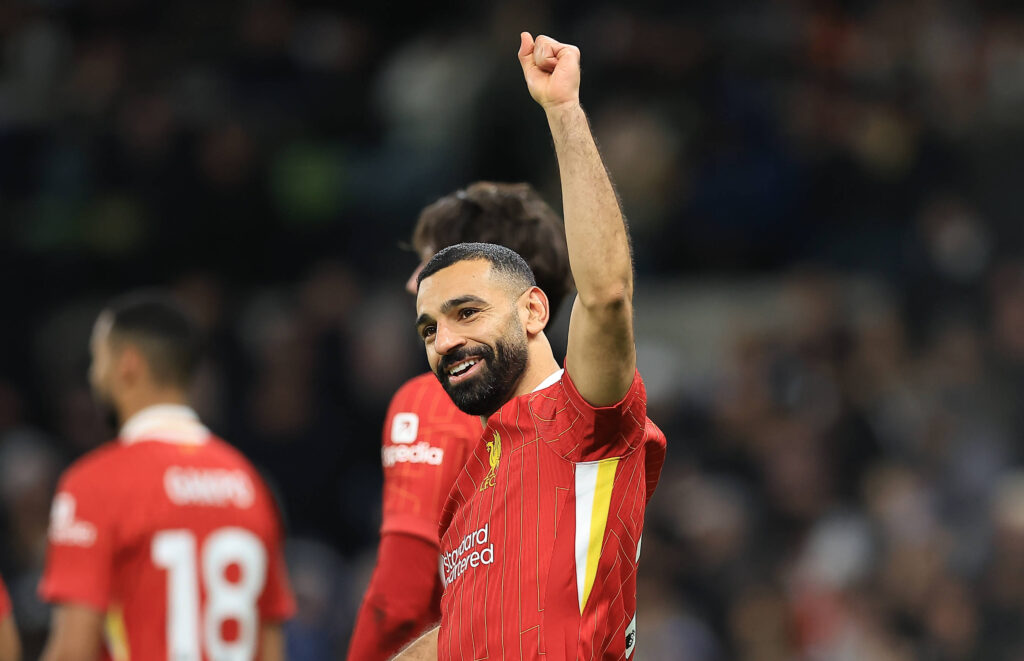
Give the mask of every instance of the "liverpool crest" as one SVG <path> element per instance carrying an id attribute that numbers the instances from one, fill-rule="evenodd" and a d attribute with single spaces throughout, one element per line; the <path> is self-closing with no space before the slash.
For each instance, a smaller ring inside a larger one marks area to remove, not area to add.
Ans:
<path id="1" fill-rule="evenodd" d="M 489 453 L 489 460 L 490 468 L 487 474 L 484 478 L 478 490 L 482 491 L 495 485 L 496 473 L 500 461 L 501 451 L 501 443 L 500 436 L 496 430 L 493 434 L 493 441 L 486 442 L 486 447 Z"/>

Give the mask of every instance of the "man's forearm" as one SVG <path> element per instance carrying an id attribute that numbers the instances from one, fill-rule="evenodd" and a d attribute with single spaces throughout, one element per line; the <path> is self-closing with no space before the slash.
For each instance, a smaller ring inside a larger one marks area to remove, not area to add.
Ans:
<path id="1" fill-rule="evenodd" d="M 93 661 L 99 657 L 102 645 L 104 614 L 89 606 L 78 604 L 62 604 L 54 607 L 51 616 L 51 625 L 49 637 L 41 661 Z"/>
<path id="2" fill-rule="evenodd" d="M 437 649 L 438 643 L 439 628 L 436 628 L 426 633 L 395 657 L 392 661 L 436 661 L 438 657 Z"/>
<path id="3" fill-rule="evenodd" d="M 632 297 L 632 266 L 628 237 L 617 197 L 592 135 L 585 113 L 577 102 L 545 109 L 556 151 L 562 188 L 564 220 L 571 268 L 581 303 L 589 307 Z"/>
<path id="4" fill-rule="evenodd" d="M 21 657 L 20 645 L 18 636 L 13 617 L 9 615 L 0 619 L 0 661 L 19 661 Z"/>
<path id="5" fill-rule="evenodd" d="M 260 661 L 285 661 L 286 657 L 286 649 L 284 633 L 281 623 L 277 622 L 265 622 L 261 628 Z"/>
<path id="6" fill-rule="evenodd" d="M 545 111 L 554 142 L 563 192 L 563 209 L 570 265 L 579 292 L 571 314 L 565 364 L 580 395 L 593 406 L 610 406 L 621 400 L 633 382 L 635 371 L 635 349 L 632 324 L 633 277 L 629 242 L 618 201 L 590 130 L 589 123 L 579 103 L 580 53 L 576 47 L 540 35 L 535 41 L 527 31 L 521 34 L 519 57 L 530 94 Z"/>

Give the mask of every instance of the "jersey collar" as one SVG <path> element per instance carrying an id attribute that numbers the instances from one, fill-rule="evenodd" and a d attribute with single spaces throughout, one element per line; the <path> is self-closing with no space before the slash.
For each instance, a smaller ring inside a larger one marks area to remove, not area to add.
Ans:
<path id="1" fill-rule="evenodd" d="M 536 392 L 542 390 L 551 386 L 557 382 L 562 378 L 565 369 L 558 369 L 538 385 L 532 392 Z"/>
<path id="2" fill-rule="evenodd" d="M 557 370 L 546 378 L 531 392 L 534 393 L 549 387 L 553 385 L 560 380 L 564 372 L 564 368 Z M 490 417 L 481 415 L 480 418 L 481 422 L 484 427 L 488 426 Z M 497 415 L 496 413 L 491 415 Z"/>
<path id="3" fill-rule="evenodd" d="M 119 437 L 121 443 L 128 445 L 141 441 L 159 441 L 178 444 L 195 445 L 205 444 L 211 433 L 200 421 L 194 410 L 187 406 L 170 404 L 161 404 L 148 407 L 131 416 L 122 426 Z"/>

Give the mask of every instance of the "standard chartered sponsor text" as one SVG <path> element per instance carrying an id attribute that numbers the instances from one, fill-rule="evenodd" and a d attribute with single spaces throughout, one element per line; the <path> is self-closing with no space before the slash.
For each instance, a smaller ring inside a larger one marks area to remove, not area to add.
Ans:
<path id="1" fill-rule="evenodd" d="M 479 529 L 465 536 L 461 541 L 458 547 L 449 552 L 443 554 L 441 563 L 444 581 L 445 585 L 449 585 L 463 574 L 467 569 L 492 564 L 494 560 L 494 544 L 489 542 L 489 522 Z"/>

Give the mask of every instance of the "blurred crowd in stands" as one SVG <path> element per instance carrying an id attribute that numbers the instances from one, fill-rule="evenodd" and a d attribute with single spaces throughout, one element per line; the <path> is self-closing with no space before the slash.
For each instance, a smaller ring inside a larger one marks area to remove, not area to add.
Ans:
<path id="1" fill-rule="evenodd" d="M 425 368 L 403 284 L 417 259 L 400 248 L 421 206 L 475 179 L 531 181 L 558 206 L 558 187 L 546 124 L 526 92 L 515 55 L 520 28 L 548 33 L 582 47 L 583 100 L 632 225 L 638 274 L 639 356 L 651 390 L 651 415 L 669 437 L 668 464 L 648 513 L 641 570 L 638 658 L 692 661 L 1018 661 L 1024 658 L 1024 35 L 1024 6 L 1008 0 L 723 1 L 366 3 L 358 7 L 301 0 L 14 0 L 0 5 L 0 571 L 9 585 L 30 659 L 44 637 L 49 615 L 35 597 L 54 482 L 64 465 L 113 435 L 96 414 L 85 380 L 89 328 L 106 298 L 138 286 L 169 286 L 194 311 L 209 335 L 209 356 L 195 394 L 201 417 L 255 460 L 276 489 L 289 524 L 289 558 L 301 610 L 288 631 L 294 661 L 341 658 L 372 562 L 380 509 L 379 426 L 396 385 Z"/>

